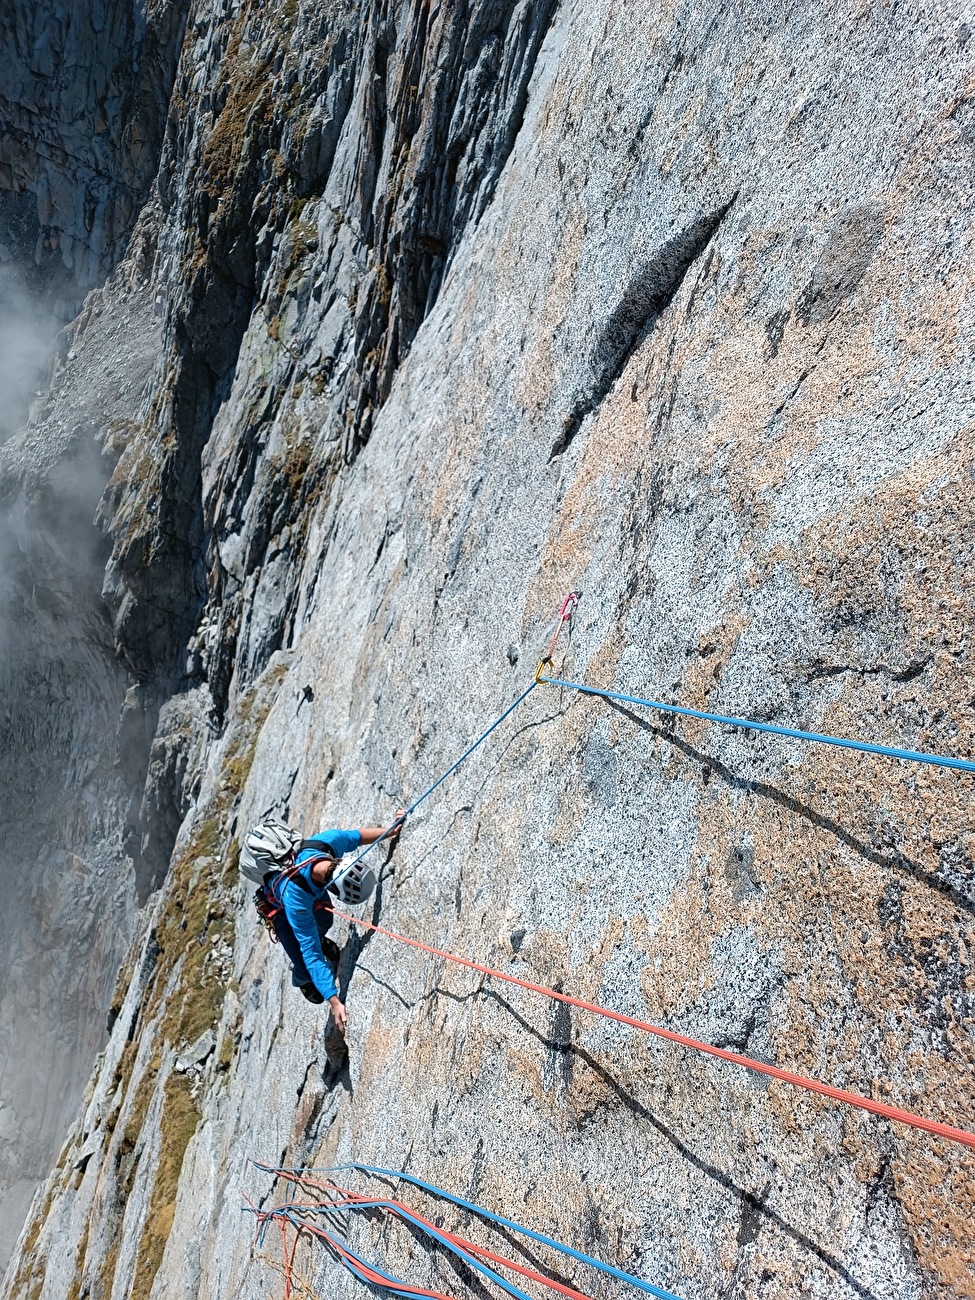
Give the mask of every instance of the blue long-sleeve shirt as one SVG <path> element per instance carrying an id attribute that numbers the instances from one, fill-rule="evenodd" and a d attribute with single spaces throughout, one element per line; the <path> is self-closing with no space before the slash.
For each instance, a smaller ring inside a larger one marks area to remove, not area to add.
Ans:
<path id="1" fill-rule="evenodd" d="M 296 864 L 309 863 L 300 873 L 308 889 L 290 879 L 281 888 L 280 897 L 284 912 L 298 942 L 307 971 L 317 989 L 326 1000 L 336 995 L 338 990 L 333 974 L 324 957 L 321 939 L 314 913 L 314 905 L 325 897 L 328 885 L 315 885 L 310 877 L 313 860 L 324 850 L 330 849 L 337 858 L 360 847 L 361 837 L 358 829 L 331 829 L 319 833 L 307 840 L 296 858 Z"/>

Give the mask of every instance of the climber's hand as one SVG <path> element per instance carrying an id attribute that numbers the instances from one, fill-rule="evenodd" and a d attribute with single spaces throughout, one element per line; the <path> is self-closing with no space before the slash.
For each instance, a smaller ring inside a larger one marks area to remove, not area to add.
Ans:
<path id="1" fill-rule="evenodd" d="M 329 1001 L 337 1031 L 344 1036 L 346 1032 L 347 1022 L 347 1013 L 344 1005 L 336 994 Z"/>
<path id="2" fill-rule="evenodd" d="M 406 812 L 406 808 L 401 808 L 396 811 L 393 821 L 393 827 L 387 837 L 388 840 L 393 841 L 398 839 L 402 831 L 404 823 Z"/>

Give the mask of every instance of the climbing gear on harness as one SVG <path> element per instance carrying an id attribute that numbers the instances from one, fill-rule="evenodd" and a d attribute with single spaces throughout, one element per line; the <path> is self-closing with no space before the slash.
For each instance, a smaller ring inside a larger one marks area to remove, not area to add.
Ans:
<path id="1" fill-rule="evenodd" d="M 311 893 L 312 887 L 303 873 L 305 869 L 323 861 L 338 863 L 338 858 L 329 846 L 317 840 L 300 840 L 296 848 L 296 852 L 308 847 L 327 850 L 308 858 L 299 865 L 293 862 L 266 875 L 253 897 L 254 904 L 273 942 L 278 942 L 278 936 L 273 922 L 275 917 L 284 910 L 283 897 L 283 886 L 291 881 L 306 892 Z M 313 910 L 328 910 L 328 904 L 322 899 L 313 904 Z"/>
<path id="2" fill-rule="evenodd" d="M 254 892 L 253 901 L 257 911 L 267 930 L 272 942 L 278 943 L 278 936 L 273 923 L 273 919 L 282 909 L 281 905 L 274 903 L 267 897 L 263 885 Z"/>
<path id="3" fill-rule="evenodd" d="M 342 903 L 356 905 L 368 899 L 374 891 L 377 882 L 376 875 L 372 868 L 355 861 L 337 872 L 328 886 L 329 891 L 335 894 Z"/>
<path id="4" fill-rule="evenodd" d="M 240 870 L 245 877 L 263 886 L 267 874 L 283 870 L 293 864 L 295 853 L 302 843 L 302 836 L 278 819 L 268 819 L 252 828 L 245 840 L 240 856 Z"/>

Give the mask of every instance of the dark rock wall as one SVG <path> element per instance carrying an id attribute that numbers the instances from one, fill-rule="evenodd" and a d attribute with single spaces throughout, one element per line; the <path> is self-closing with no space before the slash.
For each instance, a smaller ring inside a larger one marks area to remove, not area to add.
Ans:
<path id="1" fill-rule="evenodd" d="M 70 271 L 81 294 L 100 281 L 122 252 L 156 172 L 171 83 L 187 10 L 184 0 L 138 0 L 125 4 L 103 3 L 99 0 L 71 0 L 67 3 L 5 5 L 0 20 L 0 64 L 5 69 L 0 101 L 0 192 L 33 194 L 36 205 L 36 234 L 31 255 L 42 264 L 59 261 Z"/>
<path id="2" fill-rule="evenodd" d="M 17 329 L 37 335 L 22 362 L 50 372 L 22 430 L 6 441 L 0 454 L 0 716 L 2 720 L 0 886 L 15 903 L 0 915 L 0 1021 L 2 1037 L 2 1122 L 0 1136 L 0 1257 L 11 1249 L 31 1194 L 57 1150 L 105 1032 L 105 1019 L 118 967 L 134 928 L 133 868 L 141 875 L 139 814 L 152 731 L 143 709 L 135 726 L 119 723 L 130 679 L 119 669 L 110 615 L 100 593 L 110 548 L 93 519 L 111 469 L 112 447 L 140 418 L 147 377 L 159 350 L 149 286 L 153 259 L 153 219 L 145 206 L 157 167 L 186 6 L 176 4 L 6 6 L 0 16 L 0 259 L 17 292 L 3 298 L 5 341 L 18 348 Z M 73 314 L 89 289 L 84 308 L 42 359 L 40 324 Z M 25 418 L 4 392 L 6 434 Z M 5 385 L 20 393 L 12 359 L 3 357 Z M 106 275 L 127 251 L 126 268 L 105 288 Z"/>

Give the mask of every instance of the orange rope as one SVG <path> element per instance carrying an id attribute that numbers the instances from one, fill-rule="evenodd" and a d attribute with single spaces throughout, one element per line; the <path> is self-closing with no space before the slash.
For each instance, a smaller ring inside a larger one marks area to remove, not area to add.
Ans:
<path id="1" fill-rule="evenodd" d="M 384 1198 L 393 1206 L 403 1210 L 411 1217 L 446 1237 L 457 1246 L 501 1265 L 575 1300 L 592 1300 L 587 1295 L 519 1264 L 428 1221 L 414 1209 L 393 1198 Z M 377 1199 L 358 1194 L 337 1184 L 329 1185 L 303 1175 L 295 1175 L 281 1169 L 275 1169 L 273 1174 L 299 1186 L 305 1186 L 328 1192 L 335 1191 L 349 1198 L 348 1202 L 329 1202 L 326 1207 L 339 1209 L 358 1202 L 369 1202 Z M 386 1209 L 386 1214 L 393 1214 L 392 1210 Z"/>
<path id="2" fill-rule="evenodd" d="M 275 1210 L 261 1211 L 245 1196 L 255 1215 L 258 1224 L 262 1224 L 271 1219 L 277 1219 L 282 1232 L 284 1252 L 284 1268 L 286 1297 L 290 1295 L 291 1285 L 291 1273 L 301 1229 L 322 1239 L 350 1266 L 351 1270 L 370 1283 L 385 1290 L 401 1290 L 417 1297 L 425 1297 L 429 1300 L 456 1300 L 447 1293 L 418 1288 L 383 1275 L 343 1247 L 339 1240 L 317 1225 L 296 1218 L 282 1206 Z M 296 1234 L 289 1263 L 287 1253 L 287 1239 L 286 1226 L 289 1221 L 295 1229 Z"/>
<path id="3" fill-rule="evenodd" d="M 516 977 L 401 935 L 329 907 L 335 916 L 423 951 L 497 979 L 529 990 L 565 1004 L 617 1021 L 643 1031 L 843 1103 L 975 1149 L 975 1134 L 950 1125 L 924 1118 L 913 1113 L 821 1082 L 694 1039 L 590 1002 L 575 998 L 538 984 Z"/>

